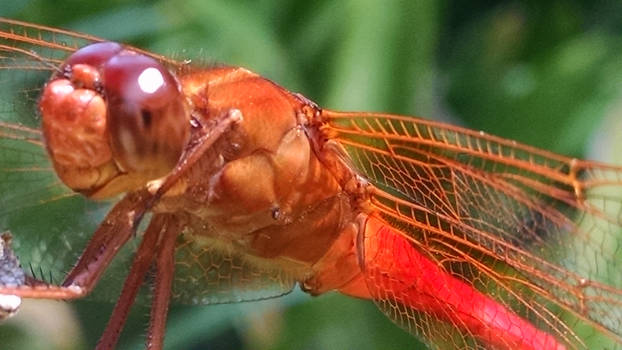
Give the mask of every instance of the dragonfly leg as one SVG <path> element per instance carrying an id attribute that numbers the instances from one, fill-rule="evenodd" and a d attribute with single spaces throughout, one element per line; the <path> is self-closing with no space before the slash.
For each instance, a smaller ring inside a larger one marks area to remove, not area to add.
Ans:
<path id="1" fill-rule="evenodd" d="M 156 257 L 156 271 L 150 317 L 150 325 L 147 338 L 147 349 L 162 349 L 165 331 L 166 321 L 171 295 L 171 291 L 174 273 L 176 240 L 182 228 L 178 220 L 173 219 L 168 221 L 166 230 L 161 237 Z"/>
<path id="2" fill-rule="evenodd" d="M 134 302 L 141 285 L 147 272 L 153 261 L 157 246 L 158 240 L 164 227 L 167 223 L 167 216 L 163 215 L 154 216 L 147 229 L 136 253 L 130 270 L 124 283 L 123 288 L 105 330 L 98 343 L 96 349 L 113 349 L 117 342 L 128 315 L 130 308 Z"/>
<path id="3" fill-rule="evenodd" d="M 89 293 L 95 286 L 103 272 L 116 254 L 135 232 L 136 227 L 149 205 L 152 196 L 145 191 L 127 194 L 108 214 L 96 231 L 76 264 L 69 273 L 61 286 L 53 285 L 28 277 L 25 284 L 20 286 L 6 287 L 0 286 L 0 295 L 15 295 L 26 298 L 65 299 L 74 299 L 82 297 Z"/>
<path id="4" fill-rule="evenodd" d="M 158 198 L 175 185 L 180 178 L 204 155 L 220 137 L 238 123 L 244 119 L 241 111 L 237 109 L 231 109 L 221 114 L 216 116 L 204 125 L 200 125 L 200 130 L 193 136 L 190 142 L 191 146 L 186 151 L 179 163 L 170 175 L 166 177 L 165 181 L 158 187 L 154 188 L 155 197 Z"/>
<path id="5" fill-rule="evenodd" d="M 130 193 L 111 210 L 96 231 L 76 264 L 69 273 L 61 286 L 51 285 L 42 281 L 31 279 L 22 286 L 0 287 L 0 295 L 15 295 L 26 298 L 65 299 L 75 299 L 87 295 L 94 287 L 104 271 L 119 250 L 129 239 L 134 233 L 137 225 L 143 215 L 157 199 L 173 186 L 186 171 L 190 167 L 208 150 L 219 137 L 235 124 L 243 119 L 242 113 L 236 109 L 232 109 L 218 116 L 202 127 L 197 138 L 192 141 L 194 146 L 190 147 L 172 174 L 168 176 L 159 187 Z"/>

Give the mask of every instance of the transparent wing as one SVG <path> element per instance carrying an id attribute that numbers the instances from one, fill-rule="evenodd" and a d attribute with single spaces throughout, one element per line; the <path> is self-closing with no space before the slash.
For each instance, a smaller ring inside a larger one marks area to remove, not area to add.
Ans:
<path id="1" fill-rule="evenodd" d="M 232 248 L 207 239 L 193 236 L 189 233 L 185 233 L 177 244 L 175 278 L 173 289 L 173 297 L 176 301 L 187 304 L 210 304 L 257 300 L 280 296 L 291 292 L 296 282 L 294 275 L 265 262 L 260 261 Z"/>
<path id="2" fill-rule="evenodd" d="M 54 32 L 37 30 L 32 27 L 18 24 L 5 20 L 0 20 L 0 148 L 0 161 L 2 165 L 0 169 L 0 215 L 6 216 L 9 212 L 29 206 L 72 195 L 71 191 L 61 185 L 53 173 L 43 145 L 36 108 L 39 91 L 65 57 L 74 50 L 77 45 L 89 42 Z"/>
<path id="3" fill-rule="evenodd" d="M 107 205 L 91 203 L 75 195 L 58 180 L 47 157 L 42 140 L 37 111 L 37 100 L 40 90 L 63 59 L 78 47 L 93 42 L 91 38 L 4 19 L 0 19 L 0 229 L 13 232 L 15 250 L 26 270 L 31 269 L 37 277 L 58 282 L 75 261 L 95 227 L 95 220 L 101 218 Z"/>
<path id="4" fill-rule="evenodd" d="M 568 158 L 474 131 L 415 118 L 389 115 L 324 111 L 327 133 L 342 145 L 356 167 L 375 187 L 371 199 L 374 213 L 409 239 L 413 247 L 440 266 L 444 271 L 465 281 L 572 348 L 622 348 L 622 268 L 622 168 Z M 478 341 L 448 324 L 432 327 L 430 314 L 406 308 L 392 297 L 377 300 L 381 308 L 399 324 L 441 348 L 450 343 L 460 348 L 479 348 Z"/>

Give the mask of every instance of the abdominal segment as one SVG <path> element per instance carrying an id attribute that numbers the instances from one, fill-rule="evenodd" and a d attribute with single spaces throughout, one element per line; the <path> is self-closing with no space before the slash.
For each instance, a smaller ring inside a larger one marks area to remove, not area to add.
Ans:
<path id="1" fill-rule="evenodd" d="M 435 347 L 443 344 L 454 347 L 477 347 L 482 345 L 487 348 L 502 349 L 566 349 L 553 336 L 537 328 L 527 320 L 520 317 L 504 305 L 481 292 L 464 281 L 455 277 L 420 252 L 402 235 L 379 220 L 372 217 L 366 223 L 363 237 L 358 238 L 363 246 L 358 250 L 365 256 L 362 260 L 363 271 L 370 296 L 391 319 L 409 331 L 427 339 L 433 339 Z"/>

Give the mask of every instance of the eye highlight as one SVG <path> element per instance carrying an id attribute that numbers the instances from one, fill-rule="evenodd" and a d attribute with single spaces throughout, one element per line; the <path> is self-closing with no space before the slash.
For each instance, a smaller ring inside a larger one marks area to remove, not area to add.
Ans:
<path id="1" fill-rule="evenodd" d="M 142 91 L 149 94 L 154 92 L 165 84 L 164 79 L 160 71 L 153 67 L 149 67 L 140 74 L 138 78 L 138 85 Z"/>

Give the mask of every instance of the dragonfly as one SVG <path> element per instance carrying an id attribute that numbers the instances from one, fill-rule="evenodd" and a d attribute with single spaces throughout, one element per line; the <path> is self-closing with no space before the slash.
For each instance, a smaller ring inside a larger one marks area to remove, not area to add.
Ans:
<path id="1" fill-rule="evenodd" d="M 331 111 L 242 67 L 196 65 L 87 35 L 9 19 L 0 19 L 0 226 L 0 230 L 11 230 L 14 248 L 20 259 L 43 267 L 77 259 L 60 284 L 34 271 L 21 283 L 0 285 L 0 295 L 49 299 L 76 299 L 90 294 L 99 282 L 118 301 L 96 348 L 113 349 L 143 282 L 152 284 L 150 323 L 145 347 L 162 349 L 169 302 L 204 304 L 256 300 L 284 295 L 297 286 L 312 296 L 334 291 L 353 297 L 372 300 L 391 320 L 435 349 L 555 349 L 622 348 L 622 248 L 622 167 L 567 157 L 476 131 L 415 117 L 376 113 Z M 37 210 L 55 211 L 59 221 L 76 225 L 62 232 L 43 232 L 28 226 Z M 104 272 L 118 265 L 127 272 L 125 282 L 107 283 Z M 83 232 L 81 219 L 106 212 L 95 232 Z M 74 211 L 57 210 L 56 202 L 72 200 Z"/>

